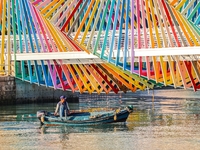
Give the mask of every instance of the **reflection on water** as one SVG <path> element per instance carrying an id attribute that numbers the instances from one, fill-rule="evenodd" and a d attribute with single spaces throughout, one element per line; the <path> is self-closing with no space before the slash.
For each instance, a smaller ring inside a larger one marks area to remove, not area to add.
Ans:
<path id="1" fill-rule="evenodd" d="M 57 126 L 53 125 L 49 126 L 50 125 L 46 126 L 42 126 L 40 127 L 41 131 L 42 134 L 61 133 L 86 133 L 103 132 L 112 132 L 123 131 L 127 131 L 129 130 L 127 125 L 125 124 L 127 123 L 115 123 L 113 124 L 109 124 L 94 126 L 80 126 L 82 127 L 78 126 L 77 127 L 69 126 Z"/>
<path id="2" fill-rule="evenodd" d="M 4 150 L 20 150 L 22 149 L 27 150 L 49 149 L 47 150 L 62 149 L 87 150 L 119 150 L 123 149 L 138 150 L 180 150 L 187 149 L 198 150 L 200 146 L 200 101 L 196 100 L 190 100 L 180 99 L 176 100 L 172 99 L 161 99 L 152 101 L 151 99 L 119 99 L 108 99 L 104 101 L 96 100 L 98 101 L 87 101 L 76 104 L 70 104 L 70 108 L 76 110 L 80 109 L 94 111 L 104 110 L 116 108 L 120 106 L 124 107 L 128 105 L 134 105 L 134 111 L 130 115 L 126 123 L 119 123 L 96 126 L 69 127 L 67 126 L 40 126 L 40 124 L 36 117 L 36 111 L 41 110 L 54 111 L 56 103 L 42 104 L 31 104 L 12 106 L 5 106 L 0 108 L 0 142 L 1 146 L 0 149 Z"/>

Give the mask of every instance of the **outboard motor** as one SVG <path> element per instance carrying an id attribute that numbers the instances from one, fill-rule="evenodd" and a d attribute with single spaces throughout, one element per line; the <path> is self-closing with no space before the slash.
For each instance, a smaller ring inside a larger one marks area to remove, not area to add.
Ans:
<path id="1" fill-rule="evenodd" d="M 45 124 L 43 123 L 44 121 L 44 117 L 46 113 L 46 111 L 42 110 L 38 111 L 37 112 L 37 117 L 40 121 L 41 126 Z"/>
<path id="2" fill-rule="evenodd" d="M 39 118 L 39 119 L 44 115 L 46 114 L 46 111 L 42 110 L 38 111 L 37 112 L 37 118 Z"/>

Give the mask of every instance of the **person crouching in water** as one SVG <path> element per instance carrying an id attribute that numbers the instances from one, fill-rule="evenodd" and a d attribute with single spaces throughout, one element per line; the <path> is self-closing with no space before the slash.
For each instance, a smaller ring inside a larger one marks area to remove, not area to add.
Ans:
<path id="1" fill-rule="evenodd" d="M 70 110 L 68 104 L 67 100 L 66 102 L 66 97 L 65 96 L 61 96 L 60 99 L 60 100 L 57 104 L 56 109 L 54 114 L 56 117 L 59 110 L 59 116 L 62 117 L 68 117 L 66 116 L 70 114 Z"/>

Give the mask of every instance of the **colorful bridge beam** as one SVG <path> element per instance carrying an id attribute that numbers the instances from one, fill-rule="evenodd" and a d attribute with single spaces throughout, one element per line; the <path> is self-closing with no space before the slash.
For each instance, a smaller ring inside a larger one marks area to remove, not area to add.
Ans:
<path id="1" fill-rule="evenodd" d="M 147 88 L 153 88 L 157 86 L 168 86 L 181 87 L 186 89 L 191 87 L 195 91 L 199 89 L 200 75 L 199 51 L 189 52 L 190 48 L 195 47 L 200 48 L 200 5 L 199 0 L 184 1 L 171 0 L 173 1 L 155 0 L 100 0 L 96 1 L 92 0 L 59 0 L 52 1 L 30 0 L 0 0 L 0 42 L 1 46 L 0 55 L 0 75 L 11 75 L 28 82 L 64 90 L 70 89 L 74 92 L 86 92 L 91 93 L 95 92 L 99 93 L 103 92 L 107 93 L 112 92 L 143 90 Z M 55 59 L 49 59 L 41 60 L 37 58 L 35 54 L 46 53 L 55 53 L 85 52 L 89 55 L 95 55 L 101 59 L 101 62 L 95 63 L 96 58 L 87 60 L 78 56 L 76 62 L 73 58 L 67 59 L 60 59 L 55 56 Z M 177 52 L 168 53 L 164 55 L 153 55 L 149 54 L 155 49 L 166 52 L 168 48 L 188 48 L 188 54 L 183 54 L 177 55 Z M 31 55 L 26 59 L 19 59 L 24 54 Z M 142 55 L 136 55 L 140 51 Z M 145 52 L 149 49 L 149 53 Z"/>

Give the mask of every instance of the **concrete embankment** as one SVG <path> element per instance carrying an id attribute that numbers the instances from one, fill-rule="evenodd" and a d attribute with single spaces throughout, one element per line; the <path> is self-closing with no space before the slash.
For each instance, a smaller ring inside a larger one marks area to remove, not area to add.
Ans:
<path id="1" fill-rule="evenodd" d="M 69 91 L 55 90 L 55 89 L 43 86 L 39 86 L 35 84 L 31 84 L 25 81 L 22 81 L 13 77 L 9 76 L 5 76 L 7 77 L 0 77 L 0 105 L 13 104 L 27 103 L 40 102 L 52 102 L 59 101 L 59 97 L 64 94 L 67 98 L 69 103 L 72 102 L 76 103 L 80 101 L 79 100 L 78 96 L 76 96 L 76 92 L 74 95 L 73 93 Z"/>
<path id="2" fill-rule="evenodd" d="M 13 77 L 7 76 L 5 77 L 0 77 L 0 104 L 13 104 L 15 102 L 16 94 L 16 87 L 15 78 Z"/>
<path id="3" fill-rule="evenodd" d="M 73 93 L 70 91 L 55 90 L 52 88 L 47 87 L 43 86 L 39 86 L 36 84 L 30 84 L 29 82 L 23 81 L 20 80 L 10 76 L 6 76 L 8 77 L 0 77 L 0 105 L 5 104 L 18 104 L 22 103 L 55 102 L 59 101 L 59 96 L 64 95 L 68 98 L 68 102 L 75 102 L 75 103 L 83 101 L 90 102 L 88 101 L 94 100 L 92 101 L 98 100 L 117 99 L 115 100 L 121 99 L 121 100 L 125 99 L 140 98 L 148 98 L 163 99 L 161 98 L 168 99 L 200 99 L 200 91 L 195 92 L 191 89 L 175 89 L 172 87 L 164 87 L 160 89 L 141 91 L 122 93 L 115 94 L 113 93 L 108 93 L 110 94 L 101 93 L 100 95 L 93 93 L 95 94 L 90 94 L 86 93 L 82 94 L 77 93 Z"/>

